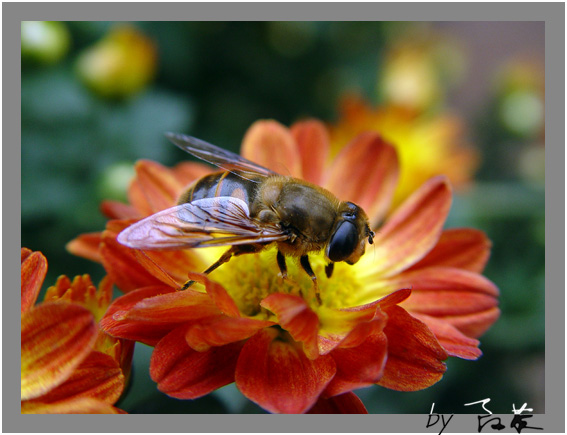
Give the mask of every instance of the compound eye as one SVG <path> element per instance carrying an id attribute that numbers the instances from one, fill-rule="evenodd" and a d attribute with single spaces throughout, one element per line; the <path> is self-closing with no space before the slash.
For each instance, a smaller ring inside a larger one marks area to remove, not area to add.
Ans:
<path id="1" fill-rule="evenodd" d="M 328 251 L 328 257 L 331 261 L 336 262 L 343 261 L 351 256 L 358 244 L 358 232 L 354 224 L 345 220 L 340 223 L 330 241 Z"/>

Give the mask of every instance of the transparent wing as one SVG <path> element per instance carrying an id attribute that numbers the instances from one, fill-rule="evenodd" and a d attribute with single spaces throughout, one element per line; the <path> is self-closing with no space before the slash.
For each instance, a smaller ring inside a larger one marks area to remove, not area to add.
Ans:
<path id="1" fill-rule="evenodd" d="M 242 172 L 251 176 L 264 175 L 264 176 L 277 175 L 277 173 L 244 158 L 239 155 L 211 144 L 199 139 L 186 135 L 171 133 L 166 133 L 167 138 L 178 147 L 196 157 L 220 168 L 233 173 L 247 179 L 245 175 L 241 174 Z"/>
<path id="2" fill-rule="evenodd" d="M 137 222 L 125 229 L 119 234 L 117 239 L 120 243 L 129 247 L 143 250 L 160 249 L 180 249 L 213 246 L 235 245 L 255 243 L 262 243 L 285 240 L 289 237 L 282 233 L 281 229 L 275 224 L 260 224 L 250 218 L 247 204 L 238 198 L 230 197 L 215 197 L 202 199 L 172 207 L 157 213 Z"/>

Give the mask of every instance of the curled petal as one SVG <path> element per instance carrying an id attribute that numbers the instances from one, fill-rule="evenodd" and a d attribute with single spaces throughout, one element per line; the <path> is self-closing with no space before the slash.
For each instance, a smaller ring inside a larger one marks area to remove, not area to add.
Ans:
<path id="1" fill-rule="evenodd" d="M 376 307 L 376 312 L 371 321 L 366 321 L 358 323 L 338 345 L 342 349 L 358 347 L 368 339 L 369 337 L 381 334 L 387 321 L 387 317 L 380 307 Z"/>
<path id="2" fill-rule="evenodd" d="M 241 155 L 246 158 L 267 168 L 280 174 L 298 178 L 302 178 L 301 167 L 301 160 L 299 152 L 294 139 L 289 130 L 278 122 L 272 120 L 256 121 L 247 131 L 243 140 L 241 151 Z"/>
<path id="3" fill-rule="evenodd" d="M 384 141 L 377 133 L 368 132 L 360 135 L 356 138 L 339 153 L 329 171 L 330 177 L 325 183 L 325 187 L 336 195 L 341 200 L 354 202 L 365 210 L 373 226 L 380 222 L 390 205 L 397 184 L 398 174 L 398 161 L 395 149 Z"/>
<path id="4" fill-rule="evenodd" d="M 248 398 L 273 413 L 302 413 L 311 408 L 334 375 L 336 370 L 334 360 L 328 355 L 324 355 L 314 360 L 308 359 L 299 346 L 289 336 L 285 336 L 274 328 L 265 328 L 246 341 L 237 363 L 235 377 L 237 387 Z"/>
<path id="5" fill-rule="evenodd" d="M 443 318 L 444 321 L 452 325 L 468 337 L 480 337 L 497 321 L 500 315 L 500 309 L 494 306 L 484 311 L 476 312 L 466 315 L 461 315 L 453 317 L 449 316 Z"/>
<path id="6" fill-rule="evenodd" d="M 59 402 L 45 404 L 40 402 L 35 402 L 24 401 L 21 405 L 21 413 L 24 414 L 123 414 L 125 412 L 105 402 L 96 399 L 83 397 L 83 398 L 66 400 Z"/>
<path id="7" fill-rule="evenodd" d="M 461 229 L 453 229 L 445 230 L 441 235 L 439 240 L 433 249 L 421 260 L 409 269 L 415 269 L 436 266 L 453 267 L 480 273 L 483 271 L 490 254 L 491 242 L 486 236 L 484 232 L 470 228 L 465 228 Z"/>
<path id="8" fill-rule="evenodd" d="M 150 322 L 145 319 L 139 320 L 127 317 L 130 312 L 138 303 L 150 298 L 175 292 L 175 290 L 166 286 L 161 285 L 141 288 L 128 293 L 118 298 L 113 302 L 100 322 L 100 327 L 106 332 L 112 336 L 138 341 L 150 345 L 154 345 L 165 335 L 179 325 L 180 321 L 166 317 L 157 318 L 155 322 Z M 180 311 L 184 311 L 182 307 Z"/>
<path id="9" fill-rule="evenodd" d="M 184 322 L 219 314 L 217 307 L 213 304 L 210 298 L 207 294 L 189 289 L 186 290 L 163 294 L 141 300 L 136 305 L 131 308 L 126 316 L 131 319 L 155 323 L 168 322 Z"/>
<path id="10" fill-rule="evenodd" d="M 155 292 L 155 287 L 134 291 L 136 298 L 121 297 L 110 307 L 107 314 L 101 323 L 101 327 L 107 332 L 112 335 L 124 338 L 142 340 L 140 336 L 135 337 L 130 334 L 134 333 L 143 334 L 143 342 L 152 342 L 156 337 L 162 336 L 164 331 L 168 331 L 183 323 L 212 316 L 220 315 L 219 311 L 207 294 L 191 290 L 169 292 L 139 299 L 132 305 L 134 301 L 145 293 Z"/>
<path id="11" fill-rule="evenodd" d="M 278 322 L 284 329 L 290 333 L 294 340 L 303 344 L 303 349 L 306 355 L 310 359 L 314 359 L 319 356 L 318 343 L 318 336 L 319 320 L 317 314 L 311 310 L 303 298 L 293 295 L 278 293 L 266 297 L 262 302 L 261 306 L 271 311 L 277 316 Z"/>
<path id="12" fill-rule="evenodd" d="M 399 304 L 408 298 L 409 298 L 412 292 L 410 288 L 403 288 L 393 292 L 386 296 L 378 300 L 381 309 L 383 310 L 391 306 Z"/>
<path id="13" fill-rule="evenodd" d="M 192 324 L 189 328 L 185 338 L 190 347 L 201 352 L 208 350 L 213 346 L 221 346 L 249 338 L 261 329 L 275 324 L 272 322 L 244 317 L 230 317 L 223 315 L 219 315 L 206 318 Z"/>
<path id="14" fill-rule="evenodd" d="M 150 361 L 150 376 L 158 385 L 159 390 L 170 396 L 181 399 L 193 399 L 207 394 L 216 389 L 233 382 L 236 363 L 243 342 L 232 343 L 221 347 L 214 347 L 204 352 L 198 352 L 191 348 L 185 340 L 188 326 L 180 326 L 162 339 L 155 348 Z"/>
<path id="15" fill-rule="evenodd" d="M 368 322 L 382 318 L 385 322 L 386 318 L 380 309 L 381 300 L 364 305 L 341 309 L 328 308 L 323 306 L 317 310 L 321 325 L 319 332 L 319 353 L 323 355 L 328 353 L 340 344 L 343 347 L 352 347 L 356 346 L 366 339 L 369 333 L 373 332 L 373 328 L 368 328 Z"/>
<path id="16" fill-rule="evenodd" d="M 451 204 L 451 190 L 447 181 L 444 177 L 435 177 L 427 182 L 398 209 L 385 224 L 384 226 L 378 229 L 374 240 L 376 260 L 372 264 L 372 269 L 370 273 L 382 277 L 391 276 L 409 267 L 425 256 L 433 247 L 438 240 L 440 235 Z"/>
<path id="17" fill-rule="evenodd" d="M 325 391 L 325 396 L 333 396 L 347 392 L 355 389 L 369 386 L 377 382 L 382 376 L 388 353 L 388 341 L 385 334 L 382 331 L 385 323 L 382 318 L 364 325 L 374 329 L 373 333 L 367 335 L 366 339 L 358 346 L 345 348 L 339 347 L 333 350 L 330 354 L 336 362 L 337 372 Z"/>
<path id="18" fill-rule="evenodd" d="M 480 341 L 466 336 L 453 326 L 444 321 L 431 316 L 415 314 L 414 316 L 424 322 L 435 335 L 440 343 L 449 355 L 470 360 L 474 360 L 480 357 L 482 353 L 478 347 Z"/>
<path id="19" fill-rule="evenodd" d="M 318 402 L 306 413 L 311 414 L 368 414 L 368 413 L 362 401 L 352 392 L 346 393 L 328 398 L 319 398 Z"/>
<path id="20" fill-rule="evenodd" d="M 188 278 L 204 285 L 211 299 L 219 309 L 223 313 L 231 317 L 240 317 L 241 315 L 239 310 L 236 304 L 222 285 L 208 279 L 206 275 L 197 273 L 188 273 Z"/>
<path id="21" fill-rule="evenodd" d="M 78 305 L 64 302 L 46 302 L 22 314 L 21 324 L 21 400 L 36 398 L 64 382 L 92 350 L 92 346 L 96 338 L 97 328 L 92 315 L 88 310 Z"/>
<path id="22" fill-rule="evenodd" d="M 47 261 L 41 252 L 33 252 L 26 248 L 21 248 L 21 312 L 27 311 L 29 309 L 33 306 L 38 296 L 47 272 Z"/>
<path id="23" fill-rule="evenodd" d="M 393 286 L 412 286 L 412 296 L 400 305 L 411 312 L 437 317 L 457 326 L 467 335 L 476 337 L 483 333 L 496 319 L 492 316 L 484 317 L 485 313 L 495 310 L 498 303 L 498 289 L 491 281 L 480 275 L 469 271 L 452 268 L 438 267 L 432 267 L 403 273 L 387 281 L 393 281 Z"/>
<path id="24" fill-rule="evenodd" d="M 80 398 L 93 398 L 109 404 L 114 404 L 120 396 L 124 388 L 125 381 L 124 376 L 118 362 L 110 356 L 98 351 L 93 351 L 86 358 L 73 372 L 69 378 L 63 383 L 36 400 L 45 404 Z"/>
<path id="25" fill-rule="evenodd" d="M 93 233 L 85 233 L 75 238 L 66 245 L 66 250 L 72 254 L 98 263 L 102 263 L 102 258 L 100 252 L 100 246 L 102 239 L 102 232 L 95 232 Z"/>
<path id="26" fill-rule="evenodd" d="M 21 263 L 25 263 L 24 262 L 32 253 L 32 251 L 28 248 L 21 247 Z"/>
<path id="27" fill-rule="evenodd" d="M 303 179 L 318 185 L 322 185 L 323 174 L 327 160 L 330 146 L 328 133 L 324 124 L 316 120 L 308 120 L 295 123 L 291 128 L 291 132 L 296 142 L 301 158 Z"/>
<path id="28" fill-rule="evenodd" d="M 391 306 L 385 310 L 388 315 L 388 322 L 384 330 L 388 340 L 388 356 L 383 375 L 378 384 L 388 388 L 400 391 L 415 391 L 423 389 L 432 385 L 441 379 L 446 369 L 445 363 L 441 362 L 449 356 L 441 346 L 433 334 L 424 323 L 413 317 L 402 308 L 398 306 Z"/>

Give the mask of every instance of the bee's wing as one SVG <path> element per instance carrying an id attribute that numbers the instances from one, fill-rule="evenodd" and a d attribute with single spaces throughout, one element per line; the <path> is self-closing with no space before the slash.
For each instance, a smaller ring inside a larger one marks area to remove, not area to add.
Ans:
<path id="1" fill-rule="evenodd" d="M 246 159 L 237 154 L 228 151 L 199 139 L 186 135 L 171 133 L 166 133 L 166 137 L 178 147 L 194 156 L 229 172 L 239 171 L 251 175 L 261 175 L 268 176 L 277 174 L 271 170 Z M 235 175 L 244 176 L 238 173 Z"/>
<path id="2" fill-rule="evenodd" d="M 230 197 L 215 197 L 202 199 L 172 207 L 152 215 L 133 224 L 122 231 L 118 236 L 117 240 L 122 244 L 132 248 L 141 249 L 180 249 L 200 247 L 234 245 L 280 241 L 288 238 L 276 224 L 261 224 L 250 218 L 247 204 L 238 198 Z"/>

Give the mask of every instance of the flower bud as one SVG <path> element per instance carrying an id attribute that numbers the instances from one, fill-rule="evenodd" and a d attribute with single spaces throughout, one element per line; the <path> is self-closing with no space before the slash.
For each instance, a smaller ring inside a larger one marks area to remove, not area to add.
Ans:
<path id="1" fill-rule="evenodd" d="M 157 63 L 157 52 L 155 43 L 131 26 L 121 26 L 113 29 L 101 40 L 81 54 L 77 62 L 77 69 L 79 76 L 84 83 L 97 94 L 107 98 L 122 98 L 131 96 L 139 92 L 152 80 L 155 75 Z"/>

